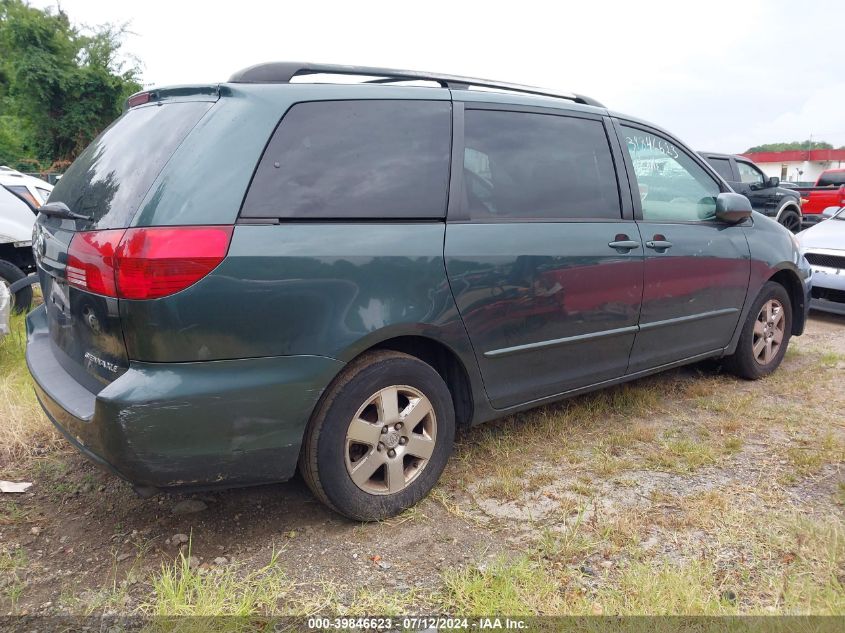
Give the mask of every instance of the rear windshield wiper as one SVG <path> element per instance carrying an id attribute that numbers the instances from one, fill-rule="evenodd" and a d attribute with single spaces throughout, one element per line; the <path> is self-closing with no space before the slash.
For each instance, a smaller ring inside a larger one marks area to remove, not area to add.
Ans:
<path id="1" fill-rule="evenodd" d="M 67 205 L 62 202 L 51 202 L 38 207 L 38 212 L 47 216 L 56 217 L 67 219 L 82 220 L 92 221 L 92 217 L 76 213 L 70 210 Z"/>

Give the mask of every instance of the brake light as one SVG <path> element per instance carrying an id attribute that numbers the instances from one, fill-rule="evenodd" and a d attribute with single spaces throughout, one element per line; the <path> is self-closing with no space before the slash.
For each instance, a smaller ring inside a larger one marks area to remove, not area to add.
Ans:
<path id="1" fill-rule="evenodd" d="M 98 294 L 129 299 L 152 299 L 174 294 L 194 284 L 214 269 L 226 256 L 233 230 L 232 226 L 202 226 L 198 227 L 160 227 L 80 232 L 73 237 L 68 252 L 67 278 L 69 284 Z"/>
<path id="2" fill-rule="evenodd" d="M 140 92 L 133 95 L 128 98 L 126 103 L 128 108 L 134 107 L 148 103 L 152 97 L 152 93 L 148 91 L 146 92 Z"/>
<path id="3" fill-rule="evenodd" d="M 220 264 L 227 254 L 233 226 L 211 226 L 207 227 L 173 227 L 137 228 L 127 230 L 118 250 L 117 285 L 120 297 L 131 299 L 150 299 L 166 296 L 180 291 L 195 283 Z"/>
<path id="4" fill-rule="evenodd" d="M 116 265 L 115 254 L 125 230 L 112 230 L 82 232 L 74 235 L 69 246 L 66 272 L 68 284 L 98 294 L 109 296 L 117 296 L 115 277 L 115 269 Z"/>

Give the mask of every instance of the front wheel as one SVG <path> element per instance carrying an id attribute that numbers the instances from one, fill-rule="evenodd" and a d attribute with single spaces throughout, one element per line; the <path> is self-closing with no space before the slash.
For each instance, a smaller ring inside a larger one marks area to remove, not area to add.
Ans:
<path id="1" fill-rule="evenodd" d="M 763 286 L 745 321 L 735 353 L 726 359 L 726 367 L 733 373 L 743 378 L 754 380 L 770 375 L 780 364 L 786 352 L 791 335 L 792 308 L 789 296 L 785 288 L 779 284 L 770 281 Z"/>
<path id="2" fill-rule="evenodd" d="M 787 210 L 782 213 L 779 222 L 792 233 L 798 233 L 801 229 L 801 219 L 798 213 L 792 210 Z"/>
<path id="3" fill-rule="evenodd" d="M 26 274 L 19 268 L 10 262 L 4 260 L 0 260 L 0 282 L 9 287 L 13 283 L 26 277 Z M 14 311 L 18 313 L 29 311 L 33 298 L 33 294 L 31 286 L 26 286 L 12 296 Z"/>
<path id="4" fill-rule="evenodd" d="M 329 388 L 313 416 L 306 434 L 300 459 L 300 470 L 308 486 L 319 499 L 343 515 L 356 520 L 378 520 L 398 514 L 424 497 L 437 482 L 451 453 L 455 432 L 454 409 L 450 393 L 442 378 L 432 367 L 416 358 L 402 353 L 384 350 L 369 353 L 350 364 Z"/>

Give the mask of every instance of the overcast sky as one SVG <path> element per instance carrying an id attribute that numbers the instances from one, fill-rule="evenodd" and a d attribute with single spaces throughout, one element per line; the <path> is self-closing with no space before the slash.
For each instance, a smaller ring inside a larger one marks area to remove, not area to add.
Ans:
<path id="1" fill-rule="evenodd" d="M 598 99 L 610 108 L 643 118 L 668 129 L 699 150 L 738 152 L 756 144 L 809 138 L 845 146 L 845 3 L 841 0 L 746 0 L 589 2 L 477 1 L 360 2 L 311 0 L 304 2 L 152 0 L 60 0 L 74 24 L 130 23 L 125 49 L 141 61 L 145 86 L 222 81 L 237 69 L 263 61 L 294 60 L 416 69 L 491 78 L 583 93 Z M 34 7 L 56 6 L 55 0 L 33 0 Z"/>

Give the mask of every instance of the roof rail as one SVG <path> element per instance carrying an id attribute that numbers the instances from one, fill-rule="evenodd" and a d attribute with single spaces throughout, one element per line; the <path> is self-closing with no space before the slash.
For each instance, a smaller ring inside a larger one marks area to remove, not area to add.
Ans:
<path id="1" fill-rule="evenodd" d="M 378 77 L 366 83 L 388 83 L 402 81 L 433 81 L 448 89 L 467 89 L 471 86 L 504 90 L 513 92 L 568 99 L 577 103 L 604 108 L 603 104 L 589 97 L 572 93 L 550 91 L 545 89 L 498 81 L 426 72 L 359 66 L 289 62 L 268 62 L 248 67 L 233 74 L 228 81 L 234 83 L 290 83 L 294 77 L 315 74 L 331 74 Z"/>

